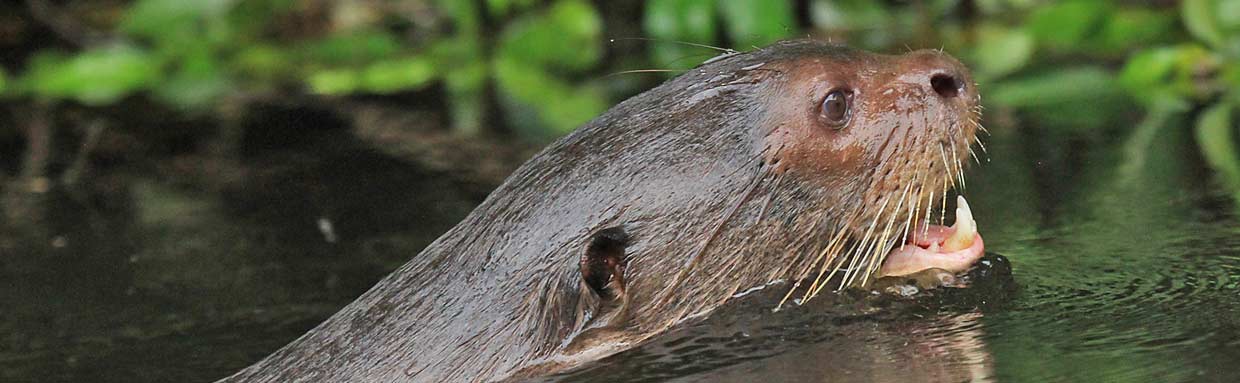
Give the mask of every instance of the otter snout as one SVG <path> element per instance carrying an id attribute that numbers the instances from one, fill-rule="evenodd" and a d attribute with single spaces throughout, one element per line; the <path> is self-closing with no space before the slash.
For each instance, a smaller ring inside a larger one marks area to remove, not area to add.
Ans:
<path id="1" fill-rule="evenodd" d="M 977 92 L 967 69 L 959 61 L 947 54 L 934 50 L 919 50 L 907 54 L 900 57 L 904 63 L 900 81 L 922 87 L 928 95 L 935 95 L 947 102 L 956 102 L 963 103 L 974 102 L 977 97 Z"/>

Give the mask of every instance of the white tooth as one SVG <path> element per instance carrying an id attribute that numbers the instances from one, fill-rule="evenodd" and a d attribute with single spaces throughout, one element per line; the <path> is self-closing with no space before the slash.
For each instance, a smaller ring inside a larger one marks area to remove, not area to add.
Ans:
<path id="1" fill-rule="evenodd" d="M 962 221 L 968 223 L 969 234 L 976 234 L 976 223 L 973 217 L 969 206 L 964 196 L 958 196 L 957 200 L 958 206 L 956 210 L 957 218 L 957 222 L 954 226 L 960 225 Z"/>
<path id="2" fill-rule="evenodd" d="M 949 252 L 957 251 L 965 249 L 971 246 L 976 235 L 977 231 L 976 223 L 974 220 L 967 202 L 963 196 L 958 196 L 957 201 L 958 206 L 956 210 L 956 221 L 953 227 L 955 229 L 953 234 L 943 242 L 943 250 Z"/>

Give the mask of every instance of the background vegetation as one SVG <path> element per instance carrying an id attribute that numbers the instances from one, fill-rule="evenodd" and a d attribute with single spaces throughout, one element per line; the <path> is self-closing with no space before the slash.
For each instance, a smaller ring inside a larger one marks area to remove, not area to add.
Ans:
<path id="1" fill-rule="evenodd" d="M 91 122 L 110 121 L 112 127 L 144 124 L 135 114 L 161 113 L 162 119 L 226 127 L 196 130 L 183 140 L 227 140 L 229 123 L 253 103 L 275 100 L 304 104 L 329 104 L 360 100 L 387 100 L 443 115 L 439 125 L 462 137 L 519 137 L 538 142 L 566 133 L 621 100 L 720 52 L 703 44 L 744 51 L 784 38 L 807 37 L 832 40 L 892 54 L 915 48 L 941 48 L 963 59 L 973 70 L 983 92 L 988 121 L 1005 121 L 1016 115 L 1032 126 L 1047 126 L 1054 137 L 1085 142 L 1124 139 L 1134 154 L 1142 152 L 1157 129 L 1194 129 L 1200 152 L 1224 184 L 1240 198 L 1240 155 L 1235 146 L 1234 110 L 1240 105 L 1240 0 L 1192 0 L 1177 2 L 986 0 L 870 1 L 657 0 L 626 2 L 592 2 L 584 0 L 301 0 L 158 0 L 71 2 L 30 0 L 2 6 L 0 21 L 0 96 L 8 110 L 0 130 L 9 174 L 37 178 L 60 167 L 72 177 L 75 162 L 100 134 Z M 58 155 L 52 136 L 74 148 Z M 1194 128 L 1170 123 L 1186 116 L 1196 119 Z M 135 140 L 171 134 L 138 130 Z M 66 122 L 53 118 L 70 109 L 78 119 Z"/>

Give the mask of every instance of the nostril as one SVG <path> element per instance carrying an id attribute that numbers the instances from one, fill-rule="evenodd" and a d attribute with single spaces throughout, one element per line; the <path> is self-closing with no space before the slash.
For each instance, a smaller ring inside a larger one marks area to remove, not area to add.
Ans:
<path id="1" fill-rule="evenodd" d="M 934 91 L 942 97 L 947 98 L 951 98 L 958 97 L 964 90 L 964 85 L 957 77 L 946 74 L 936 74 L 930 78 L 930 84 Z"/>

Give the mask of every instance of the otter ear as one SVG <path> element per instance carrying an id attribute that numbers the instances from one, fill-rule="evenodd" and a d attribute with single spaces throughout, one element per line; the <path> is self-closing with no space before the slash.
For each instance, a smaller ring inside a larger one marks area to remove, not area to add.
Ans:
<path id="1" fill-rule="evenodd" d="M 580 271 L 583 282 L 601 299 L 605 301 L 623 297 L 625 292 L 625 283 L 624 274 L 626 263 L 626 248 L 628 244 L 629 237 L 626 231 L 620 227 L 611 227 L 597 232 L 592 235 L 587 246 L 580 259 Z"/>
<path id="2" fill-rule="evenodd" d="M 601 344 L 618 339 L 622 323 L 627 320 L 628 296 L 626 290 L 625 270 L 627 263 L 627 248 L 629 244 L 630 236 L 623 227 L 616 226 L 600 230 L 590 235 L 580 256 L 579 267 L 582 287 L 580 292 L 576 326 L 580 330 L 570 337 L 566 351 L 569 355 L 592 349 Z"/>

